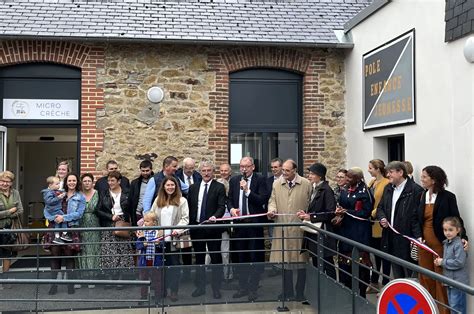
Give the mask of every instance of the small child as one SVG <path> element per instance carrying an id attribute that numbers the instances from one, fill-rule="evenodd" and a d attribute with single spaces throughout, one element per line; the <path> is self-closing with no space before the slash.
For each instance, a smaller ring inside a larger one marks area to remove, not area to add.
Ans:
<path id="1" fill-rule="evenodd" d="M 43 198 L 45 203 L 44 212 L 44 217 L 51 223 L 53 222 L 57 215 L 64 215 L 61 204 L 62 200 L 66 195 L 64 191 L 60 190 L 60 182 L 59 178 L 54 176 L 47 177 L 48 188 L 42 190 Z M 64 244 L 66 240 L 66 242 L 72 242 L 71 238 L 66 231 L 61 233 L 55 232 L 55 236 L 52 242 L 56 244 Z M 67 222 L 63 222 L 61 223 L 55 223 L 54 228 L 67 228 Z"/>
<path id="2" fill-rule="evenodd" d="M 161 270 L 155 268 L 163 265 L 162 252 L 163 247 L 160 239 L 163 235 L 163 230 L 145 230 L 143 231 L 137 231 L 137 238 L 136 247 L 140 254 L 138 261 L 138 266 L 142 267 L 139 271 L 140 279 L 143 280 L 150 278 L 152 283 L 151 284 L 155 291 L 155 300 L 158 301 L 163 297 L 162 282 L 162 275 Z M 158 225 L 156 213 L 150 211 L 143 216 L 143 226 L 147 227 L 156 226 Z M 147 299 L 147 287 L 143 286 L 141 289 L 141 299 Z"/>
<path id="3" fill-rule="evenodd" d="M 465 267 L 467 258 L 467 254 L 464 250 L 463 244 L 459 234 L 462 230 L 462 226 L 458 217 L 448 217 L 443 220 L 443 228 L 444 234 L 447 239 L 443 241 L 443 258 L 437 258 L 434 260 L 434 264 L 443 268 L 443 274 L 448 277 L 454 280 L 462 283 L 469 284 L 469 275 Z M 466 293 L 452 287 L 448 287 L 448 298 L 449 306 L 457 311 L 464 314 L 466 313 Z"/>

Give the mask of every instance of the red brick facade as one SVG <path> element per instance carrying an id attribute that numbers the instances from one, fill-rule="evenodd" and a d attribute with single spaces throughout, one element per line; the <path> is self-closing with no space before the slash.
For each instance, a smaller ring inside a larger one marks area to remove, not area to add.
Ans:
<path id="1" fill-rule="evenodd" d="M 325 52 L 321 50 L 300 50 L 288 48 L 266 47 L 244 47 L 242 48 L 227 48 L 209 54 L 208 62 L 210 70 L 216 71 L 216 91 L 210 93 L 210 109 L 216 114 L 216 128 L 209 136 L 209 149 L 216 151 L 216 164 L 228 162 L 228 144 L 229 128 L 228 122 L 229 110 L 229 73 L 250 68 L 271 68 L 287 70 L 299 73 L 304 76 L 303 85 L 303 158 L 305 168 L 317 160 L 319 152 L 324 149 L 324 133 L 319 130 L 317 115 L 324 109 L 324 95 L 319 93 L 319 75 L 326 72 Z"/>
<path id="2" fill-rule="evenodd" d="M 48 62 L 62 64 L 80 68 L 82 73 L 81 88 L 81 101 L 80 158 L 80 173 L 91 172 L 98 176 L 100 174 L 96 169 L 96 152 L 103 150 L 104 138 L 103 131 L 96 128 L 96 110 L 104 107 L 104 93 L 103 89 L 97 86 L 97 68 L 104 68 L 104 51 L 103 47 L 85 45 L 78 43 L 51 41 L 39 41 L 25 40 L 23 41 L 3 41 L 0 46 L 0 66 L 5 66 L 14 64 L 34 62 Z"/>

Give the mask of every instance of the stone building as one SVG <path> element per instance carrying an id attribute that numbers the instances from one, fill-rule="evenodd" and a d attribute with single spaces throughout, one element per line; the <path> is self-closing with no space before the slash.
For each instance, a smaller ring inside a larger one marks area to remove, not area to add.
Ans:
<path id="1" fill-rule="evenodd" d="M 352 48 L 353 44 L 342 32 L 343 24 L 372 1 L 366 0 L 306 0 L 262 2 L 250 1 L 199 1 L 181 2 L 129 0 L 125 1 L 20 1 L 0 3 L 0 12 L 4 18 L 0 24 L 0 81 L 3 106 L 0 124 L 4 133 L 4 166 L 19 174 L 18 184 L 27 203 L 37 201 L 45 177 L 53 173 L 57 162 L 63 159 L 70 159 L 76 172 L 91 172 L 99 177 L 108 159 L 117 160 L 123 173 L 131 178 L 136 176 L 139 161 L 147 155 L 157 154 L 155 169 L 161 169 L 161 160 L 166 156 L 208 158 L 218 163 L 230 162 L 236 166 L 241 156 L 250 155 L 256 158 L 258 171 L 266 174 L 269 170 L 269 162 L 273 157 L 294 158 L 303 168 L 318 160 L 328 165 L 329 176 L 346 163 L 344 50 Z M 147 93 L 151 87 L 160 87 L 164 95 L 162 102 L 153 103 L 148 100 Z"/>

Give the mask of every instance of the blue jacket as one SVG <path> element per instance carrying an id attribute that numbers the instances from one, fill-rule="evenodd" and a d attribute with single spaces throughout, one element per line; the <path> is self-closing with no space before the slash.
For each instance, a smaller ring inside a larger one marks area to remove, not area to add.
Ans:
<path id="1" fill-rule="evenodd" d="M 136 244 L 136 249 L 140 251 L 140 255 L 138 259 L 138 266 L 143 267 L 147 266 L 146 265 L 146 248 L 144 245 L 144 241 L 146 241 L 145 237 L 141 237 L 137 239 Z M 153 266 L 163 266 L 163 260 L 161 252 L 162 254 L 163 247 L 161 244 L 157 244 L 156 246 L 155 244 L 155 254 Z"/>
<path id="2" fill-rule="evenodd" d="M 367 219 L 370 217 L 373 206 L 366 187 L 363 182 L 359 182 L 354 191 L 350 189 L 341 191 L 339 199 L 339 205 L 343 208 L 348 210 L 346 212 L 358 217 Z M 371 231 L 371 225 L 369 221 L 364 221 L 353 218 L 345 214 L 339 230 L 340 234 L 345 237 L 365 245 L 370 245 Z M 351 252 L 353 247 L 340 241 L 339 246 L 339 252 Z"/>
<path id="3" fill-rule="evenodd" d="M 443 241 L 443 248 L 444 248 L 442 264 L 443 270 L 443 274 L 448 277 L 454 280 L 465 284 L 469 284 L 469 274 L 467 268 L 466 269 L 467 254 L 464 250 L 462 241 L 459 236 L 450 241 L 447 239 Z"/>
<path id="4" fill-rule="evenodd" d="M 61 203 L 62 199 L 58 198 L 56 194 L 56 192 L 60 192 L 62 191 L 48 189 L 44 189 L 40 192 L 43 194 L 44 204 L 45 202 L 44 212 L 44 216 L 47 220 L 52 221 L 55 219 L 56 215 L 63 215 Z"/>
<path id="5" fill-rule="evenodd" d="M 79 226 L 80 222 L 85 210 L 86 204 L 86 200 L 83 194 L 79 192 L 75 192 L 72 197 L 68 200 L 67 209 L 67 213 L 63 215 L 64 221 L 68 223 L 69 226 Z"/>

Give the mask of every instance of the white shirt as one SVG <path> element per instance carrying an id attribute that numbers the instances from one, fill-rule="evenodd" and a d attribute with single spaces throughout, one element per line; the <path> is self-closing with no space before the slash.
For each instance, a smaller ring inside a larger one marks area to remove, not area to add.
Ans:
<path id="1" fill-rule="evenodd" d="M 434 204 L 436 200 L 437 194 L 438 193 L 433 193 L 431 196 L 431 201 L 430 199 L 429 192 L 426 192 L 425 199 L 425 204 Z"/>
<path id="2" fill-rule="evenodd" d="M 406 178 L 401 184 L 395 187 L 394 188 L 393 197 L 392 195 L 392 200 L 391 219 L 390 224 L 393 226 L 394 219 L 395 213 L 396 204 L 406 184 L 407 180 Z"/>
<path id="3" fill-rule="evenodd" d="M 112 214 L 115 215 L 119 215 L 117 216 L 123 215 L 123 211 L 120 205 L 121 192 L 120 192 L 117 194 L 116 194 L 109 190 L 110 194 L 114 201 L 114 204 L 112 210 Z"/>
<path id="4" fill-rule="evenodd" d="M 172 224 L 172 218 L 174 207 L 175 206 L 169 205 L 164 207 L 161 210 L 161 222 L 160 220 L 161 226 L 171 226 Z M 171 234 L 173 230 L 169 229 L 165 229 L 164 231 L 164 235 L 165 237 Z M 168 241 L 172 240 L 168 237 L 164 239 L 166 240 L 164 241 Z"/>
<path id="5" fill-rule="evenodd" d="M 247 185 L 249 188 L 248 192 L 245 192 L 245 196 L 246 196 L 245 200 L 247 204 L 247 214 L 250 214 L 248 204 L 248 197 L 251 191 L 250 192 L 251 178 L 253 177 L 253 173 L 250 177 L 247 177 Z M 240 215 L 243 215 L 242 208 L 243 208 L 242 197 L 242 196 L 244 192 L 241 188 L 239 194 L 239 203 Z"/>
<path id="6" fill-rule="evenodd" d="M 199 223 L 200 221 L 201 210 L 201 206 L 205 188 L 205 184 L 207 184 L 207 192 L 209 193 L 210 184 L 214 180 L 212 179 L 208 182 L 201 181 L 198 197 L 198 204 L 196 221 Z"/>
<path id="7" fill-rule="evenodd" d="M 185 173 L 183 171 L 183 174 L 184 182 L 189 185 L 195 184 L 194 183 L 194 182 L 192 174 L 190 175 L 192 176 L 189 176 Z"/>

